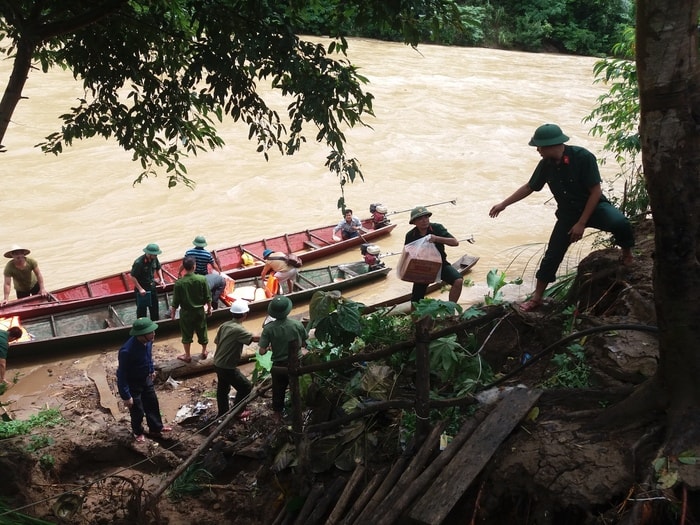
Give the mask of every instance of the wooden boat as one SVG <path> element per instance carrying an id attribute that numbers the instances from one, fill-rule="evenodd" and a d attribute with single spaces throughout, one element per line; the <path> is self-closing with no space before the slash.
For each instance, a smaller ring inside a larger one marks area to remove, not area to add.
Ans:
<path id="1" fill-rule="evenodd" d="M 365 219 L 363 223 L 364 232 L 358 237 L 337 242 L 333 240 L 333 230 L 336 224 L 241 244 L 217 250 L 211 252 L 225 274 L 234 279 L 251 277 L 261 274 L 262 264 L 262 254 L 265 249 L 297 254 L 306 263 L 328 256 L 388 234 L 396 227 L 394 223 L 378 229 L 373 229 L 372 219 Z M 134 297 L 133 286 L 129 271 L 125 271 L 55 290 L 50 292 L 48 301 L 40 296 L 33 296 L 9 302 L 4 307 L 0 307 L 0 316 L 20 316 L 23 320 L 39 316 L 67 311 L 71 312 L 80 307 L 108 303 Z M 182 258 L 161 262 L 166 283 L 160 288 L 158 292 L 169 292 L 173 288 L 182 260 Z"/>
<path id="2" fill-rule="evenodd" d="M 132 324 L 136 318 L 136 305 L 130 294 L 128 299 L 80 308 L 74 310 L 22 320 L 21 325 L 27 333 L 24 338 L 10 345 L 9 359 L 51 354 L 56 355 L 59 351 L 91 344 L 99 347 L 112 349 L 126 340 Z M 287 295 L 295 305 L 309 299 L 317 291 L 342 290 L 384 277 L 392 270 L 387 267 L 372 270 L 363 262 L 344 264 L 299 270 L 294 291 Z M 251 312 L 265 311 L 271 299 L 261 291 L 264 287 L 259 277 L 236 279 L 234 291 L 234 300 L 248 300 Z M 179 329 L 179 322 L 168 318 L 159 321 L 158 335 Z M 228 308 L 223 307 L 213 311 L 210 321 L 211 325 L 232 318 Z M 172 292 L 159 294 L 161 315 L 168 315 L 172 298 Z M 10 324 L 12 317 L 0 318 L 0 323 Z"/>
<path id="3" fill-rule="evenodd" d="M 405 294 L 365 306 L 362 313 L 370 313 L 383 308 L 390 308 L 409 302 L 411 298 L 411 292 Z M 459 271 L 462 276 L 466 275 L 474 266 L 478 261 L 480 257 L 464 254 L 455 262 L 451 265 Z M 427 293 L 433 292 L 439 289 L 444 283 L 440 281 L 428 285 Z"/>

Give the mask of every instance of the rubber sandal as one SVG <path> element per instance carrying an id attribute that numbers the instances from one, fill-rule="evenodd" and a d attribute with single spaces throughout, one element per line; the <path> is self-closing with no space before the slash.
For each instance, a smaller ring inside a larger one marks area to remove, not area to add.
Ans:
<path id="1" fill-rule="evenodd" d="M 520 311 L 525 312 L 531 312 L 541 307 L 543 303 L 539 301 L 531 299 L 519 304 Z"/>
<path id="2" fill-rule="evenodd" d="M 145 435 L 141 434 L 138 435 L 134 434 L 134 438 L 135 442 L 140 443 L 146 442 L 145 441 Z"/>
<path id="3" fill-rule="evenodd" d="M 172 432 L 172 427 L 168 426 L 163 426 L 161 430 L 157 432 L 149 432 L 149 436 L 152 438 L 156 438 L 156 439 L 165 437 L 164 434 L 168 434 L 168 433 Z"/>
<path id="4" fill-rule="evenodd" d="M 181 356 L 177 356 L 177 359 L 182 361 L 186 363 L 191 363 L 191 357 L 188 357 L 184 355 L 179 355 Z"/>
<path id="5" fill-rule="evenodd" d="M 252 415 L 252 411 L 248 410 L 244 410 L 236 415 L 235 417 L 240 420 L 243 420 L 248 418 Z"/>

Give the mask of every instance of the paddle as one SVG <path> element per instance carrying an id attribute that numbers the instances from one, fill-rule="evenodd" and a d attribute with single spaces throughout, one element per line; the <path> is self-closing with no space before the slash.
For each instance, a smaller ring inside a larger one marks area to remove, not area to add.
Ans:
<path id="1" fill-rule="evenodd" d="M 425 205 L 424 207 L 432 207 L 441 205 L 449 203 L 453 205 L 456 205 L 456 199 L 452 200 L 446 201 Z M 388 216 L 408 212 L 412 210 L 414 208 L 410 208 L 408 209 L 390 212 L 385 215 Z"/>

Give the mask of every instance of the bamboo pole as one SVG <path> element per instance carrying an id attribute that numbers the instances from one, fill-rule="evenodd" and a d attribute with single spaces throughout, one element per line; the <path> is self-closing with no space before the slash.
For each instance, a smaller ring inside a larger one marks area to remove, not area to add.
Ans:
<path id="1" fill-rule="evenodd" d="M 384 468 L 375 474 L 375 475 L 359 496 L 344 519 L 343 525 L 351 525 L 354 521 L 355 518 L 365 506 L 376 489 L 381 483 L 382 480 L 388 471 L 388 468 Z"/>
<path id="2" fill-rule="evenodd" d="M 365 474 L 365 467 L 361 464 L 357 464 L 349 480 L 345 486 L 344 490 L 334 508 L 326 521 L 326 525 L 336 525 L 342 516 L 359 482 Z"/>
<path id="3" fill-rule="evenodd" d="M 415 478 L 409 486 L 399 494 L 397 499 L 383 507 L 384 513 L 376 522 L 375 520 L 376 525 L 391 525 L 395 523 L 399 517 L 415 500 L 422 491 L 427 487 L 430 482 L 452 459 L 466 442 L 478 424 L 471 419 L 465 422 L 457 435 L 449 445 L 438 455 L 436 459 Z"/>
<path id="4" fill-rule="evenodd" d="M 167 489 L 211 444 L 224 428 L 226 428 L 234 417 L 243 410 L 245 406 L 259 395 L 261 387 L 254 387 L 245 399 L 234 408 L 229 413 L 200 446 L 196 448 L 186 460 L 168 476 L 154 492 L 150 494 L 145 504 L 144 508 L 154 507 L 158 502 L 162 495 Z"/>

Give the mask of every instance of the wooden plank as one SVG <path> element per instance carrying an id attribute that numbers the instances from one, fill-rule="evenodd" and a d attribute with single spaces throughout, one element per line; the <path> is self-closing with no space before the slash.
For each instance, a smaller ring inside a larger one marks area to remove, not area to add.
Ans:
<path id="1" fill-rule="evenodd" d="M 98 357 L 88 366 L 86 371 L 87 375 L 94 383 L 97 387 L 101 406 L 110 411 L 111 415 L 116 419 L 121 417 L 117 394 L 112 391 L 108 384 L 105 372 L 105 367 Z"/>
<path id="2" fill-rule="evenodd" d="M 312 250 L 316 250 L 322 248 L 317 244 L 307 240 L 305 240 L 304 243 L 304 245 L 308 248 Z"/>
<path id="3" fill-rule="evenodd" d="M 409 518 L 417 523 L 437 525 L 442 523 L 450 511 L 463 495 L 476 477 L 486 465 L 494 453 L 532 407 L 540 397 L 541 391 L 514 387 L 492 411 L 450 462 L 440 473 L 436 479 L 409 511 Z"/>

